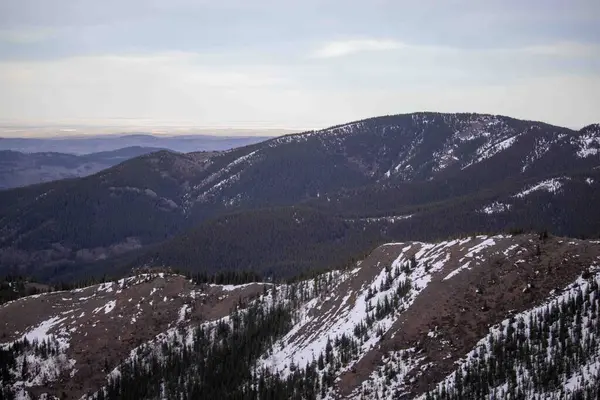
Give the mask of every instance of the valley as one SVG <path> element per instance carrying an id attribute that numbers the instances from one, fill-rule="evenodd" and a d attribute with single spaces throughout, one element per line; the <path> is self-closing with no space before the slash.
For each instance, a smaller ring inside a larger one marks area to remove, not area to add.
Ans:
<path id="1" fill-rule="evenodd" d="M 91 175 L 136 157 L 163 150 L 167 150 L 178 153 L 201 152 L 213 153 L 259 142 L 268 139 L 268 136 L 221 136 L 199 135 L 159 136 L 147 134 L 80 135 L 73 137 L 53 136 L 47 138 L 41 137 L 22 138 L 0 137 L 0 190 L 71 178 L 83 177 Z"/>

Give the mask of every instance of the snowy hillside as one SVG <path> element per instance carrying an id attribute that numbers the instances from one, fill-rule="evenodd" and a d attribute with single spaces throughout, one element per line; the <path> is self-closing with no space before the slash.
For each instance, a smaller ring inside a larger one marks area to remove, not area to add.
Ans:
<path id="1" fill-rule="evenodd" d="M 2 386 L 18 394 L 22 398 L 31 398 L 32 393 L 47 393 L 63 399 L 59 388 L 66 391 L 68 398 L 77 398 L 92 389 L 96 390 L 104 380 L 107 372 L 127 357 L 134 348 L 158 334 L 162 335 L 195 321 L 217 319 L 227 315 L 235 302 L 262 290 L 262 285 L 255 284 L 236 287 L 224 286 L 195 285 L 182 276 L 163 272 L 149 272 L 111 282 L 72 290 L 38 294 L 0 305 L 0 317 L 2 321 L 0 347 Z"/>
<path id="2" fill-rule="evenodd" d="M 24 398 L 41 395 L 78 399 L 213 397 L 221 394 L 222 368 L 228 368 L 226 391 L 260 397 L 267 391 L 282 397 L 380 399 L 400 396 L 431 398 L 495 398 L 519 391 L 533 395 L 561 394 L 561 384 L 572 391 L 585 390 L 597 381 L 597 291 L 600 243 L 533 235 L 468 237 L 435 243 L 410 242 L 384 244 L 358 264 L 296 282 L 234 285 L 196 284 L 181 276 L 156 271 L 94 286 L 27 297 L 2 305 L 0 314 L 4 322 L 0 354 L 5 361 L 2 382 L 6 396 L 13 392 Z M 486 372 L 495 367 L 493 381 L 483 387 L 470 377 Z M 537 375 L 548 372 L 551 365 L 556 367 L 550 386 L 540 384 Z M 511 364 L 497 363 L 510 358 Z"/>
<path id="3" fill-rule="evenodd" d="M 445 399 L 470 397 L 487 398 L 516 398 L 521 397 L 532 399 L 596 398 L 600 384 L 600 327 L 598 314 L 600 273 L 595 265 L 589 273 L 561 290 L 555 290 L 544 304 L 512 316 L 493 327 L 487 336 L 480 340 L 475 348 L 460 361 L 458 369 L 438 384 L 437 388 L 421 397 L 429 399 Z"/>

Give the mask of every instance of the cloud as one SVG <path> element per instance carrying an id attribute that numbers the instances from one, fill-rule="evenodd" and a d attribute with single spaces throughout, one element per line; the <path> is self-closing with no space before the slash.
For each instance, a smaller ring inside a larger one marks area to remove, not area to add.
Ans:
<path id="1" fill-rule="evenodd" d="M 556 43 L 543 45 L 529 46 L 518 49 L 518 51 L 528 54 L 543 56 L 566 57 L 587 57 L 598 56 L 600 53 L 600 46 L 596 44 L 591 44 L 572 42 L 558 42 Z"/>
<path id="2" fill-rule="evenodd" d="M 356 40 L 345 40 L 328 42 L 323 45 L 313 53 L 313 57 L 318 58 L 330 58 L 341 57 L 351 55 L 356 53 L 378 51 L 395 50 L 407 47 L 402 43 L 394 40 L 384 39 L 358 39 Z"/>
<path id="3" fill-rule="evenodd" d="M 464 78 L 453 80 L 441 75 L 448 69 L 448 63 L 443 62 L 441 69 L 431 69 L 429 75 L 418 79 L 403 67 L 398 74 L 409 76 L 398 82 L 397 76 L 385 76 L 386 85 L 355 85 L 356 75 L 347 75 L 322 63 L 314 70 L 305 66 L 243 65 L 208 65 L 200 55 L 193 53 L 160 53 L 144 55 L 77 57 L 41 62 L 0 62 L 0 119 L 31 122 L 69 120 L 108 126 L 133 121 L 137 125 L 248 128 L 284 127 L 301 129 L 322 127 L 370 116 L 427 110 L 446 112 L 460 111 L 498 113 L 575 127 L 600 120 L 600 77 L 596 75 L 577 76 L 567 74 L 511 79 L 495 74 L 494 82 L 474 82 L 467 69 Z"/>
<path id="4" fill-rule="evenodd" d="M 560 55 L 580 56 L 587 54 L 587 49 L 568 44 L 502 49 L 463 49 L 455 47 L 418 46 L 391 40 L 356 40 L 332 46 L 321 46 L 321 57 L 329 57 L 328 62 L 304 56 L 287 60 L 275 60 L 260 53 L 249 56 L 233 52 L 215 55 L 193 52 L 167 52 L 66 57 L 49 60 L 0 61 L 0 119 L 32 122 L 70 120 L 110 125 L 125 120 L 157 126 L 174 125 L 246 128 L 284 127 L 291 128 L 317 128 L 369 116 L 425 110 L 489 112 L 545 121 L 561 125 L 576 126 L 600 120 L 599 75 L 588 59 L 565 63 L 555 59 Z M 368 57 L 355 57 L 350 64 L 342 56 L 371 51 Z"/>
<path id="5" fill-rule="evenodd" d="M 276 68 L 262 65 L 231 66 L 223 65 L 208 65 L 200 55 L 192 53 L 161 53 L 148 55 L 71 57 L 49 61 L 0 62 L 0 119 L 31 120 L 75 119 L 86 120 L 112 120 L 116 118 L 154 120 L 185 121 L 191 120 L 200 125 L 209 126 L 221 124 L 225 121 L 251 120 L 265 93 L 275 93 L 285 87 L 287 81 Z"/>
<path id="6" fill-rule="evenodd" d="M 523 56 L 569 58 L 583 58 L 600 56 L 600 45 L 596 44 L 572 42 L 557 42 L 544 44 L 507 47 L 488 47 L 472 48 L 421 44 L 417 45 L 390 39 L 362 39 L 360 40 L 330 41 L 320 46 L 310 55 L 314 58 L 335 58 L 353 55 L 359 53 L 389 51 L 400 51 L 411 54 L 411 56 L 426 55 L 442 56 L 446 55 L 465 56 L 488 56 L 492 55 L 507 56 Z"/>
<path id="7" fill-rule="evenodd" d="M 41 85 L 42 90 L 45 85 L 80 87 L 92 87 L 120 86 L 126 88 L 137 82 L 161 83 L 166 82 L 222 88 L 231 88 L 265 86 L 282 83 L 283 79 L 265 68 L 258 66 L 247 66 L 238 68 L 221 65 L 216 66 L 206 63 L 200 54 L 186 52 L 158 53 L 134 55 L 107 55 L 70 57 L 48 61 L 28 62 L 10 61 L 0 62 L 0 70 L 3 76 L 21 85 Z"/>

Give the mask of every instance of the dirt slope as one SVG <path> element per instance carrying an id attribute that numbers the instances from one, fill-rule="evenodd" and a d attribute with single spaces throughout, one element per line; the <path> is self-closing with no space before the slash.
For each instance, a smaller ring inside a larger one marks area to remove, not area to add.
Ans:
<path id="1" fill-rule="evenodd" d="M 89 391 L 96 391 L 105 381 L 106 373 L 114 368 L 138 346 L 172 327 L 217 319 L 227 315 L 241 298 L 243 302 L 263 290 L 259 283 L 232 289 L 206 285 L 196 286 L 182 276 L 162 273 L 149 273 L 76 290 L 35 295 L 17 300 L 0 307 L 0 335 L 2 344 L 26 337 L 30 340 L 42 340 L 52 337 L 58 337 L 64 348 L 67 359 L 71 360 L 72 368 L 61 369 L 59 378 L 52 383 L 31 386 L 31 392 L 39 394 L 43 392 L 70 399 L 79 398 Z"/>

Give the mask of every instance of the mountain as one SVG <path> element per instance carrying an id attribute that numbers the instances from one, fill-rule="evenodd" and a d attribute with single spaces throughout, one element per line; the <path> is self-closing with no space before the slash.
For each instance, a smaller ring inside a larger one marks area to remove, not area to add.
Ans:
<path id="1" fill-rule="evenodd" d="M 78 179 L 64 180 L 0 192 L 0 218 L 3 222 L 0 228 L 0 240 L 3 250 L 0 255 L 0 266 L 29 265 L 34 262 L 54 267 L 57 261 L 85 261 L 102 259 L 138 248 L 143 244 L 160 241 L 178 232 L 187 222 L 179 204 L 171 199 L 185 191 L 178 183 L 187 177 L 193 176 L 194 168 L 202 168 L 204 160 L 211 153 L 198 153 L 192 156 L 162 151 L 132 159 L 94 175 Z"/>
<path id="2" fill-rule="evenodd" d="M 541 235 L 478 235 L 431 243 L 410 241 L 383 244 L 357 263 L 296 282 L 262 282 L 229 284 L 221 278 L 186 277 L 163 270 L 139 270 L 131 277 L 70 290 L 33 295 L 0 305 L 0 318 L 5 322 L 0 328 L 0 376 L 3 398 L 42 396 L 49 399 L 264 398 L 321 399 L 485 399 L 508 398 L 547 399 L 595 399 L 600 393 L 600 309 L 598 287 L 600 280 L 600 242 Z"/>
<path id="3" fill-rule="evenodd" d="M 161 150 L 157 148 L 147 147 L 129 147 L 116 150 L 82 155 L 49 152 L 37 153 L 23 153 L 10 150 L 0 150 L 0 189 L 8 189 L 57 180 L 91 175 L 129 159 Z"/>
<path id="4" fill-rule="evenodd" d="M 46 138 L 0 138 L 0 150 L 12 150 L 26 153 L 53 152 L 81 155 L 103 152 L 108 152 L 130 147 L 146 147 L 168 149 L 177 152 L 212 151 L 220 151 L 256 143 L 268 139 L 268 136 L 223 136 L 201 135 L 185 135 L 167 136 L 139 133 L 140 134 L 104 135 L 59 136 Z"/>
<path id="5" fill-rule="evenodd" d="M 217 171 L 219 177 L 202 183 L 191 196 L 196 197 L 196 203 L 228 202 L 235 204 L 253 203 L 256 197 L 278 204 L 294 203 L 300 199 L 318 197 L 322 194 L 372 184 L 383 186 L 405 182 L 426 182 L 435 180 L 437 188 L 442 181 L 446 187 L 438 191 L 438 199 L 458 195 L 509 179 L 523 179 L 553 174 L 569 170 L 590 170 L 599 165 L 600 138 L 587 130 L 573 131 L 544 124 L 502 117 L 471 114 L 452 114 L 419 113 L 375 118 L 315 132 L 286 136 L 232 152 L 238 156 L 231 167 Z"/>
<path id="6" fill-rule="evenodd" d="M 89 177 L 14 190 L 0 193 L 0 263 L 5 269 L 31 272 L 55 269 L 109 259 L 137 248 L 141 255 L 133 264 L 155 263 L 195 270 L 241 269 L 258 268 L 266 273 L 303 270 L 308 265 L 318 268 L 342 264 L 386 241 L 418 239 L 435 240 L 463 233 L 505 231 L 511 229 L 544 230 L 567 236 L 596 236 L 600 230 L 598 214 L 591 205 L 598 201 L 600 142 L 598 124 L 577 131 L 541 123 L 491 115 L 418 113 L 373 118 L 317 131 L 289 135 L 219 153 L 173 153 L 164 151 L 136 158 Z M 309 232 L 322 241 L 295 240 L 298 231 Z M 286 251 L 262 252 L 274 242 Z M 130 260 L 112 263 L 114 268 L 128 268 Z M 293 247 L 297 256 L 287 258 L 283 255 Z M 305 219 L 294 217 L 296 213 L 309 213 Z"/>

